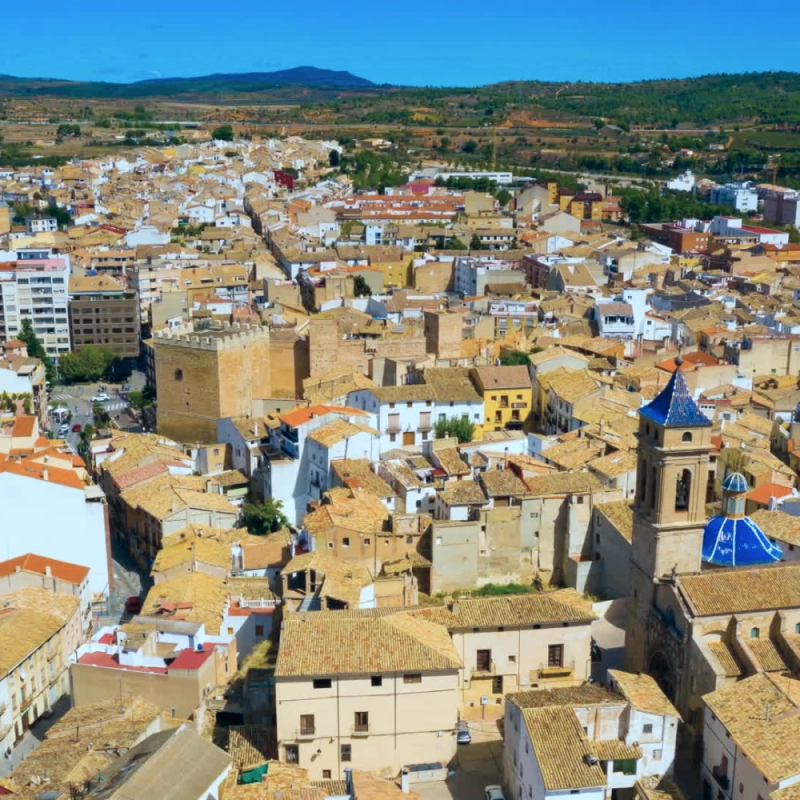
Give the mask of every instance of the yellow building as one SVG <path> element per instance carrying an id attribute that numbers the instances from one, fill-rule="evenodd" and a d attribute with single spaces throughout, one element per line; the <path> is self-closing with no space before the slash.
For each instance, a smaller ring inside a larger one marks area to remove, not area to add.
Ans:
<path id="1" fill-rule="evenodd" d="M 591 192 L 579 193 L 570 199 L 567 209 L 573 216 L 581 220 L 601 220 L 603 212 L 603 199 L 601 194 Z"/>
<path id="2" fill-rule="evenodd" d="M 11 229 L 11 214 L 10 207 L 4 201 L 0 201 L 0 235 L 9 233 Z"/>
<path id="3" fill-rule="evenodd" d="M 532 405 L 532 385 L 527 366 L 494 366 L 473 369 L 471 375 L 476 388 L 484 400 L 484 431 L 511 429 L 527 429 L 530 421 Z"/>

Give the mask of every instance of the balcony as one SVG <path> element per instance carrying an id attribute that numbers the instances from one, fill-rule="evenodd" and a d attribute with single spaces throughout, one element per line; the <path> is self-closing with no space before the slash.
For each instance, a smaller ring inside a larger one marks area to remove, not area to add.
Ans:
<path id="1" fill-rule="evenodd" d="M 386 429 L 386 433 L 398 433 L 402 431 L 401 425 L 397 422 L 388 422 Z"/>
<path id="2" fill-rule="evenodd" d="M 353 725 L 351 731 L 351 736 L 356 737 L 364 737 L 369 736 L 370 730 L 369 723 L 364 723 Z"/>
<path id="3" fill-rule="evenodd" d="M 528 404 L 525 402 L 513 402 L 511 406 L 513 410 L 514 409 L 524 409 L 528 407 Z"/>
<path id="4" fill-rule="evenodd" d="M 476 678 L 484 677 L 496 674 L 497 666 L 495 661 L 491 660 L 488 665 L 488 669 L 482 669 L 477 667 L 471 669 L 471 674 L 472 678 Z"/>
<path id="5" fill-rule="evenodd" d="M 547 665 L 549 666 L 540 665 L 537 669 L 531 670 L 531 681 L 546 680 L 555 680 L 572 679 L 575 666 L 574 662 L 567 663 L 560 665 Z"/>
<path id="6" fill-rule="evenodd" d="M 295 738 L 299 740 L 310 740 L 316 737 L 315 726 L 304 726 L 295 732 Z"/>

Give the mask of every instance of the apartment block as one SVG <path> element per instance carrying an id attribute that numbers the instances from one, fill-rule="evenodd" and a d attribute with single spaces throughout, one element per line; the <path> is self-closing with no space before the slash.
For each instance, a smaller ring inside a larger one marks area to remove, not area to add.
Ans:
<path id="1" fill-rule="evenodd" d="M 73 349 L 78 350 L 85 345 L 92 345 L 110 347 L 120 358 L 135 359 L 139 357 L 139 324 L 138 301 L 135 291 L 128 289 L 120 282 L 109 276 L 71 276 L 69 282 L 69 321 Z"/>
<path id="2" fill-rule="evenodd" d="M 16 261 L 0 261 L 0 339 L 8 340 L 19 336 L 24 320 L 29 320 L 50 357 L 56 357 L 70 351 L 70 342 L 67 289 L 70 270 L 69 259 L 64 256 L 55 257 L 49 248 L 28 248 L 18 250 Z"/>

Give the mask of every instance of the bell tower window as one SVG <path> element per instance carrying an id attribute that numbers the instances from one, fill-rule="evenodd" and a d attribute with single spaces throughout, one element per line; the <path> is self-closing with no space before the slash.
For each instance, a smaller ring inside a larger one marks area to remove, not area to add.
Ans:
<path id="1" fill-rule="evenodd" d="M 691 494 L 691 487 L 692 475 L 690 469 L 684 469 L 679 474 L 676 484 L 675 511 L 687 511 L 689 507 Z"/>

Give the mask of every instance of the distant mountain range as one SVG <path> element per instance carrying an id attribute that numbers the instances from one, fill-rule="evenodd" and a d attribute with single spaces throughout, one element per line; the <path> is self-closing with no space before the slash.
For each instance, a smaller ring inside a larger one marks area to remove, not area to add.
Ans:
<path id="1" fill-rule="evenodd" d="M 0 74 L 0 96 L 17 96 L 41 94 L 80 97 L 108 97 L 131 98 L 162 95 L 255 92 L 280 85 L 291 86 L 327 87 L 361 89 L 375 88 L 377 84 L 346 71 L 327 70 L 309 66 L 270 72 L 216 74 L 186 78 L 158 78 L 129 83 L 71 81 L 49 78 L 26 78 Z"/>

